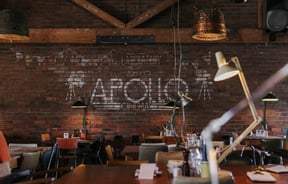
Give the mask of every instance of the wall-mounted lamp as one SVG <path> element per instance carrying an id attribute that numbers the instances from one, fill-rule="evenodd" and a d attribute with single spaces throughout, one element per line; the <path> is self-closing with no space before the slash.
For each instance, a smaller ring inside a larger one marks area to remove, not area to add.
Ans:
<path id="1" fill-rule="evenodd" d="M 268 129 L 266 119 L 266 114 L 267 104 L 270 103 L 277 102 L 279 99 L 271 92 L 269 93 L 262 98 L 262 100 L 264 103 L 263 118 L 262 123 L 262 127 L 265 131 L 266 130 Z"/>
<path id="2" fill-rule="evenodd" d="M 224 15 L 220 9 L 216 8 L 206 8 L 208 9 L 198 10 L 194 18 L 194 20 L 193 33 L 192 38 L 197 40 L 208 41 L 212 41 L 221 40 L 226 38 L 226 29 Z"/>
<path id="3" fill-rule="evenodd" d="M 164 107 L 167 108 L 171 108 L 172 110 L 170 117 L 169 123 L 172 128 L 174 139 L 175 137 L 176 147 L 179 148 L 179 143 L 177 137 L 175 128 L 176 124 L 174 118 L 176 109 L 182 108 L 182 118 L 181 129 L 181 133 L 180 131 L 182 141 L 184 141 L 183 130 L 185 122 L 185 111 L 184 106 L 188 105 L 189 102 L 192 101 L 192 98 L 189 97 L 182 92 L 178 92 L 178 94 L 179 98 L 177 100 L 168 102 Z"/>
<path id="4" fill-rule="evenodd" d="M 11 40 L 28 40 L 29 38 L 29 32 L 28 25 L 26 21 L 25 17 L 22 12 L 19 11 L 14 9 L 4 9 L 0 11 L 0 39 Z"/>
<path id="5" fill-rule="evenodd" d="M 182 106 L 180 104 L 179 106 L 178 100 L 174 101 L 171 101 L 164 105 L 164 108 L 171 109 L 176 108 L 174 109 L 178 109 Z"/>
<path id="6" fill-rule="evenodd" d="M 84 133 L 86 136 L 87 132 L 87 125 L 86 118 L 88 105 L 86 103 L 85 105 L 85 100 L 83 98 L 79 98 L 74 104 L 72 104 L 71 108 L 76 109 L 83 109 L 82 128 L 83 126 L 82 133 Z"/>

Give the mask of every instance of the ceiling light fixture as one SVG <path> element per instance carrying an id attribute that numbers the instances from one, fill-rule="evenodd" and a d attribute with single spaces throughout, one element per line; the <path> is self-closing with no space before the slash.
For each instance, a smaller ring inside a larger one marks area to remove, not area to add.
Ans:
<path id="1" fill-rule="evenodd" d="M 29 32 L 28 25 L 26 21 L 25 17 L 22 12 L 19 11 L 14 9 L 4 9 L 0 11 L 0 39 L 11 40 L 28 40 L 29 38 Z"/>
<path id="2" fill-rule="evenodd" d="M 225 24 L 224 15 L 220 9 L 216 8 L 209 8 L 197 11 L 195 16 L 194 17 L 193 35 L 192 38 L 197 40 L 206 41 L 214 41 L 221 40 L 226 38 L 226 28 Z"/>

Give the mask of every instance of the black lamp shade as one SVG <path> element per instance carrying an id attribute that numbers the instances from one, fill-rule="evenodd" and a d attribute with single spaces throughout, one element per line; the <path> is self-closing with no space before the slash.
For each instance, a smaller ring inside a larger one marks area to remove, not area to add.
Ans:
<path id="1" fill-rule="evenodd" d="M 276 96 L 271 93 L 269 93 L 261 99 L 263 100 L 261 101 L 266 102 L 275 102 L 279 100 Z"/>
<path id="2" fill-rule="evenodd" d="M 29 30 L 28 25 L 26 21 L 25 17 L 22 12 L 18 11 L 14 9 L 4 9 L 0 11 L 0 39 L 13 40 L 28 40 L 29 38 Z"/>
<path id="3" fill-rule="evenodd" d="M 76 101 L 72 106 L 72 108 L 77 108 L 82 109 L 87 108 L 87 106 L 84 102 L 84 101 L 79 99 L 79 100 Z"/>
<path id="4" fill-rule="evenodd" d="M 164 105 L 164 108 L 171 109 L 175 108 L 178 109 L 181 107 L 179 104 L 174 101 L 171 101 Z"/>

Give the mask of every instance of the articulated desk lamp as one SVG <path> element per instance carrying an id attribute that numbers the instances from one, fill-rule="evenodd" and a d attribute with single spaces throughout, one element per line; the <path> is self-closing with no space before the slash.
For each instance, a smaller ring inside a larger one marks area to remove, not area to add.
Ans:
<path id="1" fill-rule="evenodd" d="M 218 163 L 220 163 L 250 132 L 262 121 L 262 118 L 258 116 L 253 100 L 262 96 L 263 96 L 266 91 L 271 88 L 277 83 L 281 80 L 288 76 L 288 64 L 284 66 L 284 67 L 271 77 L 253 93 L 253 99 L 251 95 L 248 87 L 241 67 L 238 58 L 236 57 L 231 58 L 231 61 L 236 65 L 236 69 L 229 66 L 222 52 L 216 52 L 215 57 L 216 55 L 217 64 L 219 69 L 214 79 L 216 81 L 222 80 L 238 75 L 244 91 L 246 98 L 241 101 L 235 106 L 227 111 L 220 117 L 211 121 L 208 125 L 202 132 L 202 137 L 205 139 L 206 143 L 211 181 L 212 184 L 219 184 L 218 175 Z M 253 121 L 231 145 L 222 153 L 218 159 L 216 159 L 216 152 L 213 147 L 212 140 L 212 135 L 220 131 L 221 127 L 227 123 L 232 117 L 245 108 L 248 104 L 253 117 Z"/>
<path id="2" fill-rule="evenodd" d="M 181 138 L 183 142 L 184 141 L 184 137 L 183 132 L 185 121 L 185 111 L 184 106 L 186 106 L 191 100 L 192 102 L 192 98 L 191 98 L 187 96 L 182 92 L 178 92 L 178 96 L 181 97 L 174 101 L 172 101 L 165 105 L 166 108 L 171 108 L 172 110 L 172 114 L 171 112 L 169 123 L 172 128 L 174 139 L 175 137 L 176 147 L 179 148 L 179 143 L 177 137 L 175 128 L 176 124 L 174 118 L 176 109 L 179 109 L 181 106 L 182 112 L 181 134 Z"/>

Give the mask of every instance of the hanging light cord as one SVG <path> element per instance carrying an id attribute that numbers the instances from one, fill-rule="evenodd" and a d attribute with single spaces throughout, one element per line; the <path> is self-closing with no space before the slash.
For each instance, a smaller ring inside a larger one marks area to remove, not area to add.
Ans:
<path id="1" fill-rule="evenodd" d="M 178 75 L 177 80 L 178 78 L 177 92 L 179 96 L 180 88 L 180 79 L 181 77 L 182 63 L 183 56 L 182 51 L 182 46 L 180 34 L 180 4 L 179 0 L 177 0 L 177 34 L 179 49 L 179 58 Z"/>

